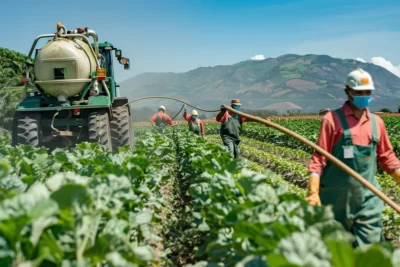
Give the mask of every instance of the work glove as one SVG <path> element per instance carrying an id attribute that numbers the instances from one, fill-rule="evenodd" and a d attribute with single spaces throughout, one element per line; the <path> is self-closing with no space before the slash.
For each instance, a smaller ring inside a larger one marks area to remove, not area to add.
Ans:
<path id="1" fill-rule="evenodd" d="M 220 110 L 222 112 L 226 112 L 226 110 L 224 106 L 225 105 L 221 105 Z"/>
<path id="2" fill-rule="evenodd" d="M 307 202 L 311 205 L 317 206 L 321 206 L 321 203 L 319 195 L 320 179 L 320 177 L 319 176 L 315 174 L 311 174 L 309 178 L 308 193 L 306 199 Z"/>
<path id="3" fill-rule="evenodd" d="M 397 169 L 397 170 L 390 174 L 396 181 L 400 186 L 400 169 Z"/>

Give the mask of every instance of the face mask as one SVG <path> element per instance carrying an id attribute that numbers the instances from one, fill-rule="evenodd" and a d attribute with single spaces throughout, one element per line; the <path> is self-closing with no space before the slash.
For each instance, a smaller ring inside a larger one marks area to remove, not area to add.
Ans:
<path id="1" fill-rule="evenodd" d="M 232 108 L 236 110 L 240 110 L 240 106 L 232 105 Z"/>
<path id="2" fill-rule="evenodd" d="M 366 108 L 372 100 L 372 97 L 370 96 L 352 96 L 353 98 L 352 102 L 357 108 L 362 109 Z"/>
<path id="3" fill-rule="evenodd" d="M 196 120 L 197 116 L 196 115 L 192 115 L 191 118 L 194 120 Z"/>

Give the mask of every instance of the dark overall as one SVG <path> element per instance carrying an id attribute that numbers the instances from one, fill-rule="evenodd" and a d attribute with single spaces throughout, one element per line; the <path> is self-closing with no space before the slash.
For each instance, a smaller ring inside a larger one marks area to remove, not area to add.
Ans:
<path id="1" fill-rule="evenodd" d="M 200 124 L 201 123 L 199 119 L 197 119 L 197 123 L 194 123 L 192 119 L 190 119 L 189 124 L 189 130 L 193 132 L 197 135 L 201 135 L 201 131 Z"/>
<path id="2" fill-rule="evenodd" d="M 239 147 L 240 141 L 240 136 L 242 125 L 240 117 L 238 116 L 232 117 L 234 116 L 228 116 L 228 117 L 221 125 L 220 134 L 223 141 L 224 146 L 228 149 L 229 153 L 233 155 L 235 159 L 240 156 L 240 151 Z"/>
<path id="3" fill-rule="evenodd" d="M 353 233 L 356 237 L 356 241 L 355 246 L 359 246 L 383 241 L 383 235 L 381 218 L 383 209 L 383 201 L 362 185 L 362 184 L 330 162 L 328 162 L 322 173 L 320 191 L 320 198 L 323 205 L 332 204 L 336 220 L 342 223 L 345 229 Z M 352 139 L 348 124 L 342 111 L 339 109 L 335 111 L 340 119 L 341 124 L 344 132 L 339 141 L 334 145 L 332 154 L 367 180 L 378 189 L 381 189 L 375 176 L 377 169 L 376 149 L 379 140 L 378 137 L 375 115 L 368 113 L 372 122 L 372 140 L 369 146 L 364 146 L 354 145 Z M 348 151 L 353 149 L 353 158 L 349 157 L 345 158 L 345 147 Z"/>

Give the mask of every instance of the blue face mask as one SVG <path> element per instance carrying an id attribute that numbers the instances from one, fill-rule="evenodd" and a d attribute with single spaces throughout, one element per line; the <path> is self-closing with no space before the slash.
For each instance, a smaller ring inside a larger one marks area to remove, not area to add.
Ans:
<path id="1" fill-rule="evenodd" d="M 240 106 L 233 105 L 232 107 L 236 110 L 240 110 Z"/>
<path id="2" fill-rule="evenodd" d="M 353 96 L 353 100 L 352 102 L 357 108 L 362 109 L 366 108 L 370 103 L 372 101 L 372 97 L 370 96 Z"/>
<path id="3" fill-rule="evenodd" d="M 191 118 L 194 120 L 196 120 L 197 116 L 196 115 L 192 115 Z"/>

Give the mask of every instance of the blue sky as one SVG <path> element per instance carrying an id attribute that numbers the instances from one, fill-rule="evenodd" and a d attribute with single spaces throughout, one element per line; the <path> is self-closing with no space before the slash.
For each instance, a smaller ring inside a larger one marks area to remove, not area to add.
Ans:
<path id="1" fill-rule="evenodd" d="M 27 53 L 35 37 L 41 34 L 54 32 L 58 21 L 62 22 L 69 29 L 88 26 L 97 32 L 100 40 L 111 42 L 123 51 L 123 55 L 130 58 L 132 68 L 128 71 L 124 71 L 122 66 L 116 66 L 117 81 L 122 81 L 137 74 L 145 72 L 183 72 L 197 67 L 230 64 L 249 59 L 253 56 L 261 54 L 267 57 L 274 57 L 289 53 L 305 54 L 309 53 L 324 54 L 344 58 L 355 58 L 360 57 L 368 61 L 373 57 L 382 57 L 396 65 L 400 65 L 400 0 L 375 0 L 353 1 L 331 0 L 280 0 L 246 0 L 242 1 L 228 0 L 129 0 L 102 1 L 82 0 L 55 1 L 43 0 L 37 1 L 19 0 L 2 3 L 0 21 L 0 46 Z"/>

